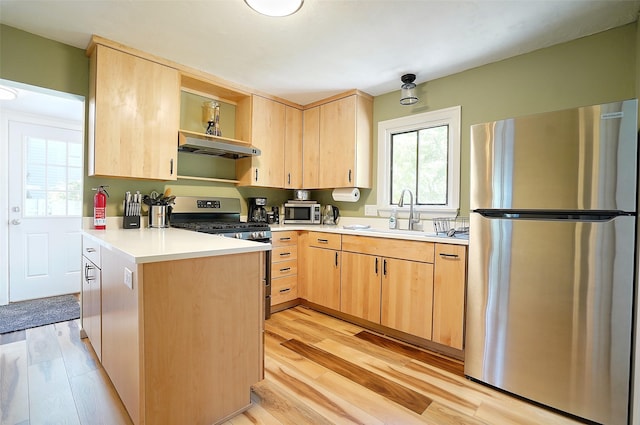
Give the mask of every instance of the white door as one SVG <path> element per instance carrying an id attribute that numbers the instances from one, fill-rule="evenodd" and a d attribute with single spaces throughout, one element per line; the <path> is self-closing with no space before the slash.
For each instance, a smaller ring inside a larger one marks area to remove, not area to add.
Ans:
<path id="1" fill-rule="evenodd" d="M 9 191 L 9 302 L 80 292 L 82 196 L 83 178 L 83 140 L 81 131 L 9 120 L 9 171 L 8 175 Z"/>

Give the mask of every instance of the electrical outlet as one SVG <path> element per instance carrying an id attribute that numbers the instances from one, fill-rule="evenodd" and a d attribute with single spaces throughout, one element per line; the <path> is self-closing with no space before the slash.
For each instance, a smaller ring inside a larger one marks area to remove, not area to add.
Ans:
<path id="1" fill-rule="evenodd" d="M 124 271 L 124 283 L 128 288 L 133 289 L 133 272 L 127 268 L 125 266 Z"/>
<path id="2" fill-rule="evenodd" d="M 377 216 L 378 214 L 377 205 L 365 205 L 365 216 Z"/>

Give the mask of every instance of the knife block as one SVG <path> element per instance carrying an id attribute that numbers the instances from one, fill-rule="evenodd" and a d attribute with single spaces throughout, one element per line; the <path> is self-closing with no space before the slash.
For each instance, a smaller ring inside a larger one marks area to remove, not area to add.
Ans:
<path id="1" fill-rule="evenodd" d="M 140 227 L 140 216 L 123 216 L 123 228 L 126 229 L 139 229 Z"/>

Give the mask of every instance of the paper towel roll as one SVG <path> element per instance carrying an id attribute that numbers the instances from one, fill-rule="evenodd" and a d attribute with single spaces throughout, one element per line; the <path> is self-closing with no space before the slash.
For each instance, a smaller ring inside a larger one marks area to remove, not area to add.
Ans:
<path id="1" fill-rule="evenodd" d="M 332 196 L 335 201 L 348 202 L 357 202 L 360 197 L 360 192 L 358 188 L 341 188 L 337 189 L 333 189 Z"/>

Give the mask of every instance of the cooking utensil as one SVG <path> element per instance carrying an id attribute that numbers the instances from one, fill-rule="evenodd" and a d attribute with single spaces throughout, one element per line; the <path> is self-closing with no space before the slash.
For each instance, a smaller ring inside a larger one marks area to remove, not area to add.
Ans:
<path id="1" fill-rule="evenodd" d="M 294 199 L 304 201 L 309 200 L 310 196 L 310 191 L 308 190 L 294 190 Z"/>

